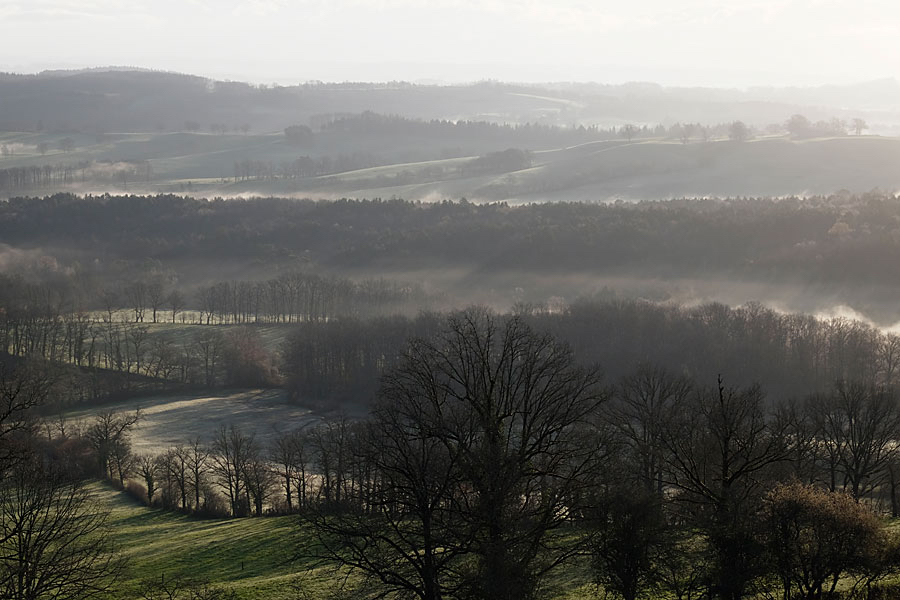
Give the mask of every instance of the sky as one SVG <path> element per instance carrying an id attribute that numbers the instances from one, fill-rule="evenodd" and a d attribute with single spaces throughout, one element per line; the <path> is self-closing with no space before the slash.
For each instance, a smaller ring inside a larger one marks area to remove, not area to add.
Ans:
<path id="1" fill-rule="evenodd" d="M 652 81 L 666 85 L 699 85 L 741 87 L 760 85 L 815 85 L 900 77 L 900 2 L 885 0 L 445 0 L 0 0 L 0 72 L 35 72 L 45 69 L 109 66 L 132 66 L 197 74 L 213 78 L 285 85 L 308 81 L 419 81 L 454 82 L 490 79 L 526 82 L 567 81 L 625 82 Z"/>

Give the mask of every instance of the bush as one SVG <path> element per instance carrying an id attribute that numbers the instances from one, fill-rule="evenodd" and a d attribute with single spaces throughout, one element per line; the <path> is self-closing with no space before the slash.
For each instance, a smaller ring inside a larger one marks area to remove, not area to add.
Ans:
<path id="1" fill-rule="evenodd" d="M 856 502 L 849 495 L 839 492 L 832 492 L 810 485 L 793 483 L 776 486 L 766 497 L 766 523 L 768 548 L 774 570 L 787 595 L 799 590 L 798 598 L 822 598 L 824 593 L 834 593 L 840 578 L 851 578 L 856 586 L 875 581 L 889 570 L 895 545 L 874 513 L 864 505 Z"/>
<path id="2" fill-rule="evenodd" d="M 224 497 L 214 492 L 208 491 L 204 494 L 202 505 L 196 510 L 196 515 L 203 518 L 228 518 L 230 514 L 227 503 Z"/>
<path id="3" fill-rule="evenodd" d="M 128 481 L 125 487 L 125 493 L 134 498 L 145 505 L 149 505 L 146 487 L 134 481 Z"/>

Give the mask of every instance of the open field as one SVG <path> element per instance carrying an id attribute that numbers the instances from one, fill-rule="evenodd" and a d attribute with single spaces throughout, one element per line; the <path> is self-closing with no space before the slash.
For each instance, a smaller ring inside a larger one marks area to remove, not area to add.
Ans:
<path id="1" fill-rule="evenodd" d="M 201 519 L 162 510 L 144 507 L 123 493 L 117 492 L 102 484 L 95 484 L 93 490 L 96 497 L 109 511 L 114 540 L 119 549 L 119 555 L 129 561 L 115 598 L 136 598 L 142 581 L 164 576 L 168 579 L 180 576 L 208 579 L 211 583 L 225 585 L 233 589 L 243 598 L 291 599 L 299 597 L 290 587 L 290 582 L 302 579 L 315 597 L 327 597 L 327 590 L 334 587 L 337 578 L 330 568 L 316 568 L 309 557 L 294 557 L 295 549 L 303 539 L 295 517 L 281 517 L 250 519 Z"/>
<path id="2" fill-rule="evenodd" d="M 285 393 L 280 390 L 247 390 L 209 394 L 187 395 L 165 395 L 137 398 L 109 407 L 82 409 L 65 413 L 65 418 L 70 421 L 88 421 L 96 414 L 109 410 L 131 412 L 140 409 L 142 416 L 132 435 L 133 448 L 136 453 L 158 453 L 173 445 L 184 444 L 197 437 L 204 441 L 209 439 L 221 425 L 234 425 L 247 432 L 253 432 L 260 443 L 266 443 L 269 438 L 279 433 L 316 423 L 329 412 L 325 410 L 289 404 Z M 361 408 L 354 412 L 352 407 L 344 407 L 350 416 L 361 416 Z"/>
<path id="3" fill-rule="evenodd" d="M 427 160 L 442 153 L 439 142 L 420 139 L 398 140 L 387 147 L 376 137 L 344 139 L 340 133 L 297 144 L 287 142 L 283 134 L 129 133 L 97 135 L 73 134 L 74 150 L 60 150 L 61 135 L 9 132 L 0 134 L 0 141 L 16 151 L 0 159 L 0 168 L 96 162 L 95 172 L 109 180 L 82 182 L 77 170 L 72 183 L 62 188 L 42 187 L 27 190 L 32 194 L 48 194 L 61 188 L 80 192 L 183 193 L 209 197 L 268 195 L 317 198 L 374 197 L 425 200 L 466 197 L 473 200 L 523 202 L 555 200 L 594 201 L 657 199 L 690 196 L 776 196 L 832 193 L 845 189 L 860 193 L 877 187 L 887 192 L 900 188 L 900 179 L 894 167 L 900 159 L 900 139 L 875 136 L 852 136 L 794 141 L 782 136 L 764 137 L 740 143 L 722 139 L 684 144 L 666 139 L 597 141 L 561 148 L 532 147 L 532 168 L 487 174 L 466 172 L 464 165 L 479 155 L 504 149 L 504 144 L 480 142 L 456 149 L 457 157 Z M 303 156 L 322 157 L 356 153 L 373 156 L 386 165 L 300 178 L 266 177 L 234 181 L 234 164 L 246 160 L 268 164 L 274 170 Z M 129 164 L 144 165 L 127 180 L 120 180 L 117 169 Z M 42 143 L 47 155 L 37 152 Z"/>
<path id="4" fill-rule="evenodd" d="M 233 519 L 202 519 L 142 506 L 125 494 L 98 483 L 91 486 L 95 497 L 108 509 L 114 538 L 121 556 L 128 559 L 128 565 L 114 598 L 135 599 L 142 581 L 154 578 L 184 576 L 206 578 L 212 583 L 230 587 L 244 600 L 292 600 L 366 597 L 365 590 L 338 596 L 344 575 L 330 566 L 322 565 L 309 554 L 311 538 L 295 516 Z M 547 585 L 550 591 L 546 597 L 556 600 L 578 600 L 590 598 L 589 576 L 582 565 L 566 565 L 548 578 Z M 302 596 L 294 586 L 299 586 L 310 595 Z M 347 586 L 352 589 L 354 582 L 352 578 Z"/>

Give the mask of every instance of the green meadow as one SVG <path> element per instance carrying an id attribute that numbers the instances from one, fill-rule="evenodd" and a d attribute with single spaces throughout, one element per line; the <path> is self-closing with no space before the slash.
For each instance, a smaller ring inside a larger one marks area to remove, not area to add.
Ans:
<path id="1" fill-rule="evenodd" d="M 116 491 L 104 484 L 97 483 L 91 485 L 95 497 L 109 513 L 109 520 L 119 555 L 128 560 L 114 598 L 123 600 L 138 597 L 143 581 L 162 578 L 186 577 L 206 579 L 212 584 L 232 589 L 241 600 L 293 600 L 341 598 L 364 598 L 375 589 L 359 576 L 340 571 L 316 558 L 314 540 L 297 516 L 226 519 L 205 519 L 143 506 L 126 494 Z M 565 564 L 546 580 L 547 597 L 556 600 L 578 600 L 590 598 L 594 589 L 584 564 Z"/>

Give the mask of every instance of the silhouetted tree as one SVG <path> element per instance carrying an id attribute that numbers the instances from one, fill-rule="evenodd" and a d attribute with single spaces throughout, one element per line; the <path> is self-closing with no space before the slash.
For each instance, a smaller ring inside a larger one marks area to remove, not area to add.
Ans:
<path id="1" fill-rule="evenodd" d="M 773 467 L 787 458 L 786 443 L 779 423 L 771 418 L 764 403 L 764 395 L 758 386 L 742 389 L 726 388 L 720 379 L 716 390 L 701 390 L 679 415 L 664 436 L 669 455 L 668 482 L 679 493 L 678 497 L 699 527 L 706 533 L 713 554 L 711 594 L 723 600 L 740 600 L 749 584 L 763 569 L 763 551 L 755 516 L 766 482 L 774 478 Z"/>
<path id="2" fill-rule="evenodd" d="M 107 597 L 121 569 L 122 562 L 116 559 L 107 524 L 108 512 L 96 506 L 89 493 L 82 485 L 36 458 L 16 466 L 11 476 L 0 483 L 0 596 L 11 599 L 34 600 L 45 598 L 92 598 Z"/>
<path id="3" fill-rule="evenodd" d="M 590 523 L 596 530 L 589 544 L 593 568 L 599 581 L 607 591 L 615 592 L 625 600 L 634 600 L 655 588 L 658 583 L 659 562 L 671 535 L 671 527 L 666 521 L 662 511 L 662 501 L 654 494 L 646 490 L 613 483 L 610 490 L 601 496 L 590 512 Z"/>

